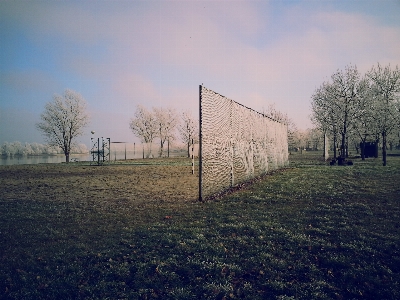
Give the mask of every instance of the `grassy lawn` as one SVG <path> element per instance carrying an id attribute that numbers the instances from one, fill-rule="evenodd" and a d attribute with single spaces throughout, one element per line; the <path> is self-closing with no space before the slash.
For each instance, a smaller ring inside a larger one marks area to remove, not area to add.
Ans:
<path id="1" fill-rule="evenodd" d="M 291 154 L 291 167 L 264 177 L 250 186 L 215 200 L 202 203 L 190 201 L 140 201 L 141 205 L 132 205 L 132 199 L 119 199 L 111 204 L 82 196 L 69 200 L 64 196 L 62 200 L 10 199 L 3 200 L 2 194 L 8 192 L 0 189 L 0 298 L 7 299 L 400 299 L 400 156 L 390 156 L 386 167 L 382 166 L 381 159 L 353 160 L 354 166 L 328 166 L 318 158 L 320 154 Z"/>

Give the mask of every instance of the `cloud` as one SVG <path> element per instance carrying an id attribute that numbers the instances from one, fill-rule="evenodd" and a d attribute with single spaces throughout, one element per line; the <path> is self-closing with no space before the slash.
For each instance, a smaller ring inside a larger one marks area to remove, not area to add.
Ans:
<path id="1" fill-rule="evenodd" d="M 378 62 L 395 64 L 400 62 L 400 31 L 398 27 L 389 27 L 376 18 L 362 13 L 340 11 L 331 6 L 319 5 L 285 4 L 274 10 L 276 3 L 260 1 L 129 1 L 88 3 L 72 2 L 43 2 L 15 3 L 6 7 L 1 16 L 12 20 L 16 27 L 23 28 L 35 44 L 50 47 L 47 41 L 51 40 L 57 53 L 56 62 L 67 77 L 48 84 L 54 87 L 51 94 L 65 88 L 71 78 L 88 101 L 92 110 L 114 111 L 127 117 L 139 103 L 151 106 L 176 106 L 197 110 L 198 85 L 202 84 L 232 99 L 259 110 L 271 103 L 276 103 L 278 109 L 288 112 L 300 126 L 310 126 L 308 119 L 310 97 L 313 91 L 337 69 L 342 69 L 349 63 L 356 64 L 362 73 Z M 27 87 L 26 91 L 38 89 L 45 81 L 34 82 L 34 75 L 23 80 Z M 8 81 L 13 76 L 8 74 Z"/>

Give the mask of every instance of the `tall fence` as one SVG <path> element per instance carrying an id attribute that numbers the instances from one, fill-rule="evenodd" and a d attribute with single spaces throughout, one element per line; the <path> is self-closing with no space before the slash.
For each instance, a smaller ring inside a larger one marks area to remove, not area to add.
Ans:
<path id="1" fill-rule="evenodd" d="M 199 183 L 199 196 L 201 200 L 241 183 L 288 164 L 288 149 L 287 126 L 221 95 L 200 85 L 199 90 L 200 110 Z"/>

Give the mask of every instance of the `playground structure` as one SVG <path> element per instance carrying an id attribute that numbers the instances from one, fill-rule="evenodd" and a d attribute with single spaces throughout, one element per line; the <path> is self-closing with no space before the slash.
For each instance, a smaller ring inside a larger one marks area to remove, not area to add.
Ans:
<path id="1" fill-rule="evenodd" d="M 110 162 L 110 157 L 111 149 L 110 144 L 111 146 L 110 138 L 105 138 L 101 137 L 101 138 L 94 139 L 96 138 L 91 138 L 91 148 L 90 152 L 91 156 L 90 165 L 100 165 L 109 164 Z"/>

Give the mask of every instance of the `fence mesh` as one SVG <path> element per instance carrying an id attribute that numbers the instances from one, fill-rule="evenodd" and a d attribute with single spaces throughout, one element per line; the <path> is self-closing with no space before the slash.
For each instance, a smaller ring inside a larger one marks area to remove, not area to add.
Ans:
<path id="1" fill-rule="evenodd" d="M 288 153 L 287 126 L 240 104 L 200 85 L 200 137 L 201 141 L 200 180 L 200 198 L 205 198 L 222 191 L 272 170 L 284 166 L 288 163 Z"/>

